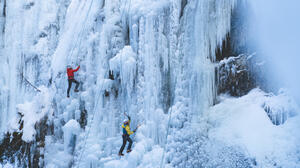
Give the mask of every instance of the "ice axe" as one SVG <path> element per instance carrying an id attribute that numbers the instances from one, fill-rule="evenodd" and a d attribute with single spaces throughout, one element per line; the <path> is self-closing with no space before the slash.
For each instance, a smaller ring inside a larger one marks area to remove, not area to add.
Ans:
<path id="1" fill-rule="evenodd" d="M 141 125 L 140 123 L 133 132 L 136 132 L 137 130 Z"/>
<path id="2" fill-rule="evenodd" d="M 129 116 L 124 112 L 124 114 L 127 118 Z"/>

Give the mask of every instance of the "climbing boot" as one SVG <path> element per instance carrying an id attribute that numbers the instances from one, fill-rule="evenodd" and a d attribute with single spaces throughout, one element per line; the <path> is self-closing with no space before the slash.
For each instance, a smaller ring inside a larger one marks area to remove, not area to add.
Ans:
<path id="1" fill-rule="evenodd" d="M 127 153 L 129 153 L 133 150 L 129 149 L 128 148 Z"/>
<path id="2" fill-rule="evenodd" d="M 120 153 L 119 152 L 118 156 L 124 156 L 124 154 Z"/>
<path id="3" fill-rule="evenodd" d="M 79 90 L 77 89 L 75 89 L 74 92 L 79 92 Z"/>
<path id="4" fill-rule="evenodd" d="M 69 98 L 70 97 L 68 93 L 67 97 Z"/>

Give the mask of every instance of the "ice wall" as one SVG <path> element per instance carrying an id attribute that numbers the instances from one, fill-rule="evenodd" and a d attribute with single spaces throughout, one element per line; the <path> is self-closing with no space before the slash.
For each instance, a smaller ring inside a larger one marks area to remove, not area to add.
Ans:
<path id="1" fill-rule="evenodd" d="M 1 50 L 1 66 L 3 74 L 1 78 L 2 85 L 1 90 L 1 134 L 8 129 L 10 120 L 14 119 L 17 113 L 16 109 L 16 105 L 23 102 L 36 94 L 34 89 L 30 87 L 23 77 L 37 85 L 47 85 L 49 78 L 49 57 L 55 49 L 55 42 L 57 34 L 57 24 L 55 24 L 58 8 L 54 1 L 45 2 L 25 1 L 20 2 L 8 1 L 2 1 L 1 4 L 3 8 L 1 20 L 2 33 L 1 38 L 1 44 L 3 44 L 3 48 Z"/>
<path id="2" fill-rule="evenodd" d="M 12 1 L 1 1 L 0 6 L 3 12 L 5 7 L 5 16 L 1 15 L 0 28 L 4 28 L 1 37 L 1 67 L 6 73 L 0 76 L 1 80 L 0 111 L 1 116 L 0 121 L 2 133 L 8 130 L 16 130 L 17 105 L 29 100 L 33 102 L 38 100 L 31 98 L 39 92 L 29 85 L 28 81 L 39 88 L 48 87 L 40 91 L 50 93 L 51 111 L 48 121 L 49 125 L 53 125 L 53 131 L 46 133 L 44 153 L 45 157 L 41 159 L 44 165 L 51 167 L 157 167 L 163 165 L 174 167 L 192 166 L 196 156 L 187 157 L 192 151 L 194 142 L 202 142 L 208 128 L 201 127 L 203 114 L 215 101 L 216 96 L 215 73 L 216 49 L 220 47 L 230 30 L 231 22 L 231 13 L 235 6 L 235 0 L 208 0 L 204 1 L 190 0 L 164 0 L 160 1 L 152 0 L 113 0 L 107 1 L 81 0 L 49 1 L 29 0 L 21 3 Z M 142 124 L 134 138 L 134 151 L 119 160 L 117 155 L 121 142 L 121 131 L 120 124 L 125 117 L 124 112 L 132 117 L 132 128 Z M 80 93 L 71 92 L 71 98 L 66 98 L 67 81 L 66 72 L 66 65 L 72 65 L 74 69 L 79 63 L 81 67 L 75 77 L 80 83 Z M 8 127 L 7 121 L 11 121 L 11 128 Z M 76 125 L 75 132 L 72 126 Z M 31 105 L 35 108 L 42 107 Z"/>

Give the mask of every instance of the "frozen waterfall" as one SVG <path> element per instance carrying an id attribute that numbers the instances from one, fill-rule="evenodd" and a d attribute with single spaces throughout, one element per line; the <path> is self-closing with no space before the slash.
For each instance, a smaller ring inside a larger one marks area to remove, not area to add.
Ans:
<path id="1" fill-rule="evenodd" d="M 272 145 L 260 153 L 256 145 L 246 140 L 249 136 L 253 139 L 264 134 L 260 132 L 249 135 L 244 133 L 249 131 L 247 124 L 251 125 L 256 119 L 261 126 L 268 124 L 263 130 L 265 134 L 263 145 L 275 136 L 292 137 L 287 132 L 289 125 L 283 125 L 279 131 L 270 121 L 279 125 L 287 123 L 294 126 L 295 122 L 289 122 L 289 117 L 297 116 L 298 106 L 287 94 L 281 92 L 278 96 L 265 93 L 257 88 L 244 97 L 234 98 L 220 92 L 220 84 L 233 76 L 237 77 L 245 71 L 242 77 L 248 78 L 256 67 L 256 62 L 252 63 L 253 49 L 246 48 L 248 35 L 245 30 L 244 11 L 248 4 L 245 0 L 111 0 L 29 0 L 19 1 L 1 0 L 0 5 L 0 64 L 2 71 L 0 78 L 0 138 L 3 142 L 0 146 L 0 167 L 9 165 L 17 167 L 77 167 L 130 168 L 237 167 L 262 167 L 269 165 L 276 164 L 286 158 L 278 153 L 272 154 Z M 125 113 L 132 117 L 131 130 L 141 125 L 133 137 L 133 151 L 122 157 L 117 156 L 122 142 L 121 122 L 126 118 Z M 79 93 L 75 92 L 71 89 L 70 98 L 67 97 L 68 80 L 66 70 L 67 65 L 80 68 L 74 77 L 80 82 Z M 292 149 L 295 146 L 289 145 L 290 151 L 294 157 L 289 166 L 299 165 Z M 243 108 L 247 107 L 257 112 L 250 114 Z M 260 85 L 249 85 L 247 92 Z M 285 117 L 277 123 L 277 116 Z M 239 79 L 233 78 L 234 82 L 238 85 Z M 244 53 L 245 57 L 230 57 L 240 55 Z M 297 142 L 297 136 L 290 141 Z M 230 50 L 229 55 L 221 54 Z M 276 102 L 285 102 L 277 106 Z M 240 123 L 233 119 L 244 121 Z M 276 143 L 281 144 L 280 138 Z"/>

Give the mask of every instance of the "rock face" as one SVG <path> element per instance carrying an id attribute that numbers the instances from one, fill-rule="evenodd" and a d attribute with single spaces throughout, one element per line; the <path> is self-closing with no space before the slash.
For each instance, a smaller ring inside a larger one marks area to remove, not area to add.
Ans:
<path id="1" fill-rule="evenodd" d="M 254 54 L 255 49 L 250 45 L 249 46 L 251 38 L 248 33 L 249 27 L 248 15 L 250 11 L 247 5 L 247 1 L 241 1 L 236 4 L 238 6 L 232 11 L 231 24 L 231 28 L 226 37 L 223 41 L 221 46 L 216 50 L 216 78 L 217 94 L 227 93 L 233 96 L 242 96 L 248 93 L 250 90 L 263 84 L 260 79 L 262 75 L 261 74 L 262 66 L 257 64 L 257 57 L 255 53 Z"/>
<path id="2" fill-rule="evenodd" d="M 0 159 L 1 163 L 15 163 L 19 167 L 44 167 L 45 139 L 47 135 L 53 135 L 53 125 L 47 124 L 49 118 L 45 117 L 35 124 L 36 135 L 34 140 L 30 142 L 26 142 L 22 140 L 23 132 L 23 126 L 24 120 L 23 122 L 22 117 L 19 121 L 20 126 L 19 126 L 18 130 L 11 133 L 7 132 L 4 137 L 1 141 L 0 148 Z"/>
<path id="3" fill-rule="evenodd" d="M 252 89 L 256 87 L 256 82 L 254 74 L 251 69 L 252 65 L 251 60 L 253 55 L 240 55 L 236 57 L 230 57 L 223 60 L 219 63 L 216 69 L 217 73 L 218 94 L 224 93 L 228 93 L 233 96 L 242 96 L 246 94 Z M 256 67 L 259 68 L 259 66 Z"/>

